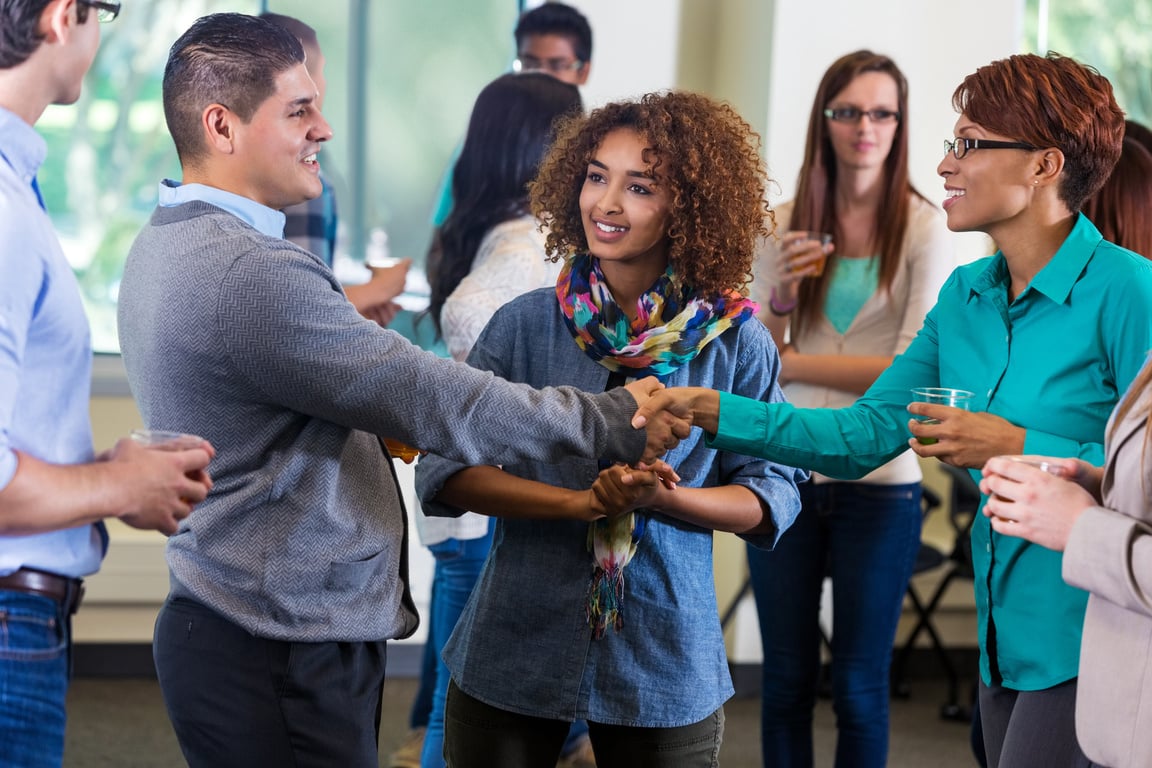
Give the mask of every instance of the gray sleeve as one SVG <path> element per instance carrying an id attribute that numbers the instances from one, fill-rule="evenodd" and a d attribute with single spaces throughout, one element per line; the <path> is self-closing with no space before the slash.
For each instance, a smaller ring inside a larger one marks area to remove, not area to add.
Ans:
<path id="1" fill-rule="evenodd" d="M 539 389 L 507 381 L 419 349 L 399 335 L 358 316 L 327 269 L 293 248 L 270 254 L 264 249 L 236 260 L 222 279 L 215 317 L 223 350 L 256 398 L 352 428 L 387 436 L 468 464 L 503 464 L 522 459 L 554 463 L 571 456 L 635 462 L 642 454 L 646 434 L 629 426 L 636 402 L 626 390 L 592 394 L 567 387 Z"/>

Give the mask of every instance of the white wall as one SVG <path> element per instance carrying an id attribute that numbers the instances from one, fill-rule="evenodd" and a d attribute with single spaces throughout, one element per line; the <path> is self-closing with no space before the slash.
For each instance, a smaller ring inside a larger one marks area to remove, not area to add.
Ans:
<path id="1" fill-rule="evenodd" d="M 589 80 L 581 90 L 586 107 L 594 108 L 611 101 L 633 97 L 649 92 L 672 88 L 675 84 L 681 0 L 564 0 L 579 9 L 586 17 L 593 31 L 593 65 Z M 529 2 L 528 7 L 537 6 L 540 2 Z"/>
<path id="2" fill-rule="evenodd" d="M 910 174 L 917 189 L 938 205 L 943 198 L 943 183 L 935 170 L 944 153 L 943 140 L 951 138 L 957 116 L 951 105 L 951 94 L 964 78 L 979 66 L 1016 52 L 1022 25 L 1023 3 L 1006 3 L 1001 0 L 972 0 L 961 7 L 951 4 L 898 0 L 870 4 L 846 0 L 777 0 L 772 49 L 768 127 L 765 143 L 771 176 L 780 184 L 780 196 L 772 198 L 774 203 L 792 198 L 802 158 L 809 110 L 823 72 L 836 58 L 852 50 L 868 48 L 892 57 L 909 81 Z M 981 234 L 958 235 L 961 262 L 986 254 L 987 240 Z"/>

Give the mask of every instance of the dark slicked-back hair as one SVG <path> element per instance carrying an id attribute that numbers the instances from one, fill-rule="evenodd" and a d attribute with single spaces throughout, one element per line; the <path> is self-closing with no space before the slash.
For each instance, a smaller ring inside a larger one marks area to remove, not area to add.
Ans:
<path id="1" fill-rule="evenodd" d="M 527 213 L 528 187 L 553 137 L 553 123 L 563 115 L 582 112 L 582 101 L 577 87 L 540 72 L 503 75 L 481 90 L 474 105 L 461 154 L 455 165 L 452 179 L 453 209 L 441 228 L 442 259 L 433 282 L 429 309 L 439 333 L 440 315 L 444 302 L 470 270 L 483 237 L 496 225 Z"/>
<path id="2" fill-rule="evenodd" d="M 836 242 L 844 240 L 836 202 L 837 163 L 824 110 L 858 76 L 872 72 L 888 75 L 896 84 L 898 120 L 890 151 L 884 162 L 883 190 L 874 228 L 879 259 L 878 284 L 884 291 L 890 288 L 900 264 L 912 195 L 918 195 L 910 183 L 908 169 L 908 85 L 904 75 L 892 59 L 885 55 L 862 49 L 842 56 L 829 66 L 819 85 L 811 107 L 804 158 L 798 181 L 796 200 L 789 228 L 793 230 L 812 230 L 832 233 Z M 821 276 L 802 281 L 800 288 L 800 309 L 795 317 L 796 328 L 802 328 L 822 315 L 834 268 L 825 270 Z M 837 257 L 834 253 L 829 257 L 833 266 Z"/>
<path id="3" fill-rule="evenodd" d="M 0 0 L 0 69 L 8 69 L 20 65 L 34 53 L 44 37 L 38 34 L 37 27 L 40 16 L 50 0 Z"/>
<path id="4" fill-rule="evenodd" d="M 576 58 L 585 63 L 591 62 L 593 43 L 591 27 L 585 16 L 571 6 L 557 2 L 545 2 L 545 3 L 521 15 L 514 32 L 517 51 L 521 51 L 525 40 L 528 36 L 551 35 L 561 36 L 569 39 L 572 43 Z"/>
<path id="5" fill-rule="evenodd" d="M 222 104 L 245 122 L 249 121 L 262 103 L 275 92 L 275 81 L 281 73 L 304 62 L 305 55 L 300 41 L 295 34 L 278 25 L 254 16 L 234 13 L 220 13 L 201 17 L 174 43 L 170 51 L 163 79 L 163 103 L 167 125 L 182 165 L 195 164 L 206 152 L 200 124 L 202 112 L 211 104 Z"/>
<path id="6" fill-rule="evenodd" d="M 1079 212 L 1085 200 L 1105 182 L 1119 158 L 1124 132 L 1124 113 L 1116 103 L 1110 82 L 1091 67 L 1055 53 L 1045 56 L 1022 54 L 992 62 L 967 77 L 953 93 L 953 105 L 956 110 L 988 131 L 1042 148 L 1059 148 L 1066 158 L 1063 178 L 1058 191 L 1061 199 L 1072 212 Z"/>

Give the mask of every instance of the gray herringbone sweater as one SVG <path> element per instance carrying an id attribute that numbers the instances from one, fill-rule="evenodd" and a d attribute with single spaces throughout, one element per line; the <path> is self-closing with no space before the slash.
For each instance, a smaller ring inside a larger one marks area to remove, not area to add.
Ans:
<path id="1" fill-rule="evenodd" d="M 212 442 L 218 453 L 210 468 L 216 487 L 167 543 L 173 595 L 191 596 L 258 636 L 295 641 L 375 640 L 408 636 L 418 624 L 407 588 L 404 514 L 391 467 L 374 435 L 390 436 L 466 463 L 503 463 L 517 457 L 557 463 L 570 455 L 637 460 L 644 438 L 628 426 L 635 402 L 622 390 L 592 396 L 571 389 L 532 390 L 429 354 L 356 314 L 329 270 L 317 258 L 287 242 L 266 236 L 210 204 L 194 202 L 171 208 L 158 208 L 130 250 L 120 290 L 118 331 L 132 391 L 148 427 L 200 434 Z"/>

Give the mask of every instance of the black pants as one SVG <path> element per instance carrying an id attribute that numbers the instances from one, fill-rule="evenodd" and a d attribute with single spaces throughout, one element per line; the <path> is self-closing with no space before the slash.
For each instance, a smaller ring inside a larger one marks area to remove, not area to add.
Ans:
<path id="1" fill-rule="evenodd" d="M 385 642 L 294 643 L 258 638 L 195 601 L 169 598 L 158 614 L 154 638 L 154 653 L 161 690 L 184 756 L 192 768 L 272 768 L 316 766 L 350 768 L 375 768 L 379 764 L 377 743 L 386 657 Z"/>
<path id="2" fill-rule="evenodd" d="M 569 730 L 570 722 L 532 717 L 493 707 L 463 693 L 452 681 L 449 687 L 446 704 L 444 754 L 449 768 L 553 768 Z M 595 753 L 597 768 L 716 768 L 723 734 L 724 716 L 722 707 L 698 723 L 674 728 L 647 728 L 606 725 L 589 721 L 589 736 Z"/>

